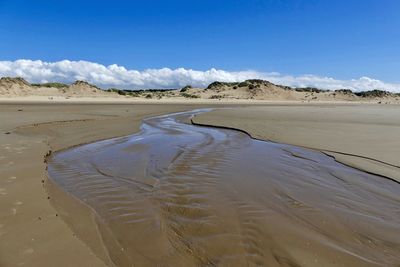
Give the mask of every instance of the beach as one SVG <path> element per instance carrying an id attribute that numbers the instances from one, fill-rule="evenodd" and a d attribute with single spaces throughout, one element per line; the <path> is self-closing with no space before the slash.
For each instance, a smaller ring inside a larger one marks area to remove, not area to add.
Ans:
<path id="1" fill-rule="evenodd" d="M 37 266 L 104 266 L 103 262 L 77 237 L 60 217 L 57 211 L 51 203 L 54 199 L 49 199 L 45 155 L 50 151 L 60 150 L 77 145 L 109 138 L 131 134 L 139 130 L 140 121 L 143 117 L 156 115 L 162 113 L 169 113 L 194 108 L 186 105 L 151 105 L 91 104 L 39 103 L 26 101 L 21 103 L 9 102 L 0 105 L 1 148 L 0 157 L 0 184 L 0 234 L 2 241 L 0 245 L 0 266 L 16 266 L 20 265 Z M 75 215 L 80 216 L 78 211 Z"/>
<path id="2" fill-rule="evenodd" d="M 313 149 L 334 157 L 347 168 L 352 165 L 359 176 L 371 175 L 374 187 L 382 183 L 382 191 L 389 190 L 393 196 L 398 188 L 398 154 L 399 108 L 393 105 L 346 105 L 340 104 L 312 105 L 285 103 L 246 105 L 239 107 L 216 105 L 212 102 L 198 104 L 172 103 L 163 105 L 161 101 L 156 104 L 134 103 L 9 103 L 0 105 L 1 145 L 1 215 L 0 235 L 3 241 L 0 245 L 0 266 L 20 265 L 39 266 L 113 266 L 116 260 L 109 256 L 110 247 L 102 245 L 107 235 L 94 225 L 98 224 L 91 207 L 83 204 L 47 178 L 45 156 L 69 151 L 68 148 L 101 140 L 130 135 L 138 132 L 142 119 L 158 115 L 209 107 L 225 108 L 196 115 L 192 120 L 195 124 L 211 125 L 238 129 L 254 138 Z M 277 266 L 298 266 L 288 264 L 299 257 L 308 262 L 307 266 L 320 266 L 318 262 L 311 264 L 315 259 L 332 259 L 329 248 L 318 250 L 322 255 L 305 255 L 299 248 L 302 238 L 298 231 L 284 226 L 294 226 L 293 221 L 274 216 L 274 223 L 283 223 L 277 234 L 288 231 L 299 238 L 284 238 L 285 242 L 293 244 L 292 252 L 287 255 L 284 249 L 263 258 L 260 252 L 253 251 L 259 260 L 267 260 Z M 384 255 L 381 244 L 390 247 L 386 260 L 386 265 L 370 260 L 370 266 L 390 266 L 396 259 L 395 254 L 398 244 L 395 233 L 385 229 L 383 236 L 392 236 L 389 244 L 368 236 L 368 222 L 350 214 L 345 216 L 350 221 L 356 218 L 366 225 L 362 244 L 372 242 L 375 260 Z M 247 219 L 267 223 L 263 220 L 258 221 L 254 214 L 266 212 L 240 200 L 251 196 L 250 191 L 257 187 L 257 183 L 236 187 L 242 183 L 234 183 L 230 189 L 239 191 L 244 195 L 232 195 L 241 211 L 238 215 L 245 225 Z M 251 247 L 267 248 L 269 243 L 264 237 L 269 235 L 266 230 L 251 226 L 246 228 L 251 239 L 247 239 Z M 291 211 L 293 205 L 297 212 L 302 212 L 307 201 L 309 205 L 316 204 L 323 195 L 317 197 L 301 201 L 287 197 L 284 203 L 289 203 L 286 212 Z M 363 264 L 363 260 L 344 252 L 343 258 L 335 258 L 340 263 Z M 395 221 L 395 211 L 389 205 L 379 220 Z M 236 229 L 233 213 L 226 207 L 227 229 Z M 212 194 L 216 188 L 210 185 L 211 181 L 203 181 L 202 190 L 206 190 L 206 194 Z M 342 229 L 331 220 L 324 223 L 323 229 Z M 217 197 L 215 201 L 219 210 L 224 208 L 228 202 Z M 307 157 L 293 149 L 289 156 L 298 158 Z M 216 243 L 217 247 L 227 241 L 238 242 L 233 239 L 220 239 Z M 346 242 L 351 235 L 350 231 L 348 236 L 342 235 L 337 242 Z M 142 147 L 129 150 L 132 154 L 143 152 Z M 180 258 L 189 265 L 195 263 L 190 258 Z M 173 190 L 175 185 L 169 183 L 164 189 Z M 186 175 L 183 166 L 176 175 Z M 367 198 L 366 191 L 358 191 L 360 196 Z M 318 164 L 332 163 L 327 158 Z M 317 220 L 312 223 L 318 227 L 322 220 Z M 274 199 L 267 199 L 263 203 L 273 203 Z M 264 246 L 254 244 L 263 239 Z M 383 192 L 381 198 L 387 199 L 387 194 Z M 345 199 L 336 203 L 348 204 Z M 231 245 L 232 252 L 239 249 Z M 352 183 L 357 184 L 357 179 L 352 179 Z M 119 266 L 126 266 L 123 260 Z M 247 258 L 241 258 L 244 264 Z M 366 174 L 362 171 L 379 175 Z M 182 231 L 190 231 L 183 227 Z M 260 236 L 257 240 L 257 230 Z"/>
<path id="3" fill-rule="evenodd" d="M 400 1 L 150 1 L 0 1 L 0 182 L 0 267 L 28 266 L 39 267 L 373 267 L 400 267 L 400 15 Z"/>
<path id="4" fill-rule="evenodd" d="M 398 105 L 338 104 L 330 104 L 320 105 L 316 104 L 306 105 L 284 105 L 274 104 L 265 106 L 255 106 L 238 109 L 230 109 L 218 110 L 197 116 L 193 119 L 194 123 L 232 128 L 244 131 L 254 138 L 262 140 L 269 140 L 275 142 L 289 144 L 319 150 L 334 157 L 339 161 L 350 166 L 400 181 L 400 160 L 398 156 L 400 152 L 400 109 Z"/>

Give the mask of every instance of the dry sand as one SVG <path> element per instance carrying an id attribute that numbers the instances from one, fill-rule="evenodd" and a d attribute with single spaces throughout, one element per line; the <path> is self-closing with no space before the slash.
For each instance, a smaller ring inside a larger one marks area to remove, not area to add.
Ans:
<path id="1" fill-rule="evenodd" d="M 243 130 L 255 138 L 306 147 L 323 151 L 345 164 L 373 173 L 381 175 L 400 181 L 400 106 L 396 105 L 338 105 L 326 104 L 324 105 L 277 105 L 257 106 L 218 110 L 200 115 L 193 119 L 194 123 L 228 127 Z"/>
<path id="2" fill-rule="evenodd" d="M 193 109 L 193 106 L 181 105 L 150 105 L 72 104 L 31 104 L 27 103 L 19 104 L 0 104 L 0 262 L 0 266 L 104 266 L 104 262 L 94 255 L 84 242 L 80 241 L 61 218 L 59 212 L 50 204 L 57 205 L 60 201 L 67 203 L 74 211 L 74 217 L 90 220 L 91 213 L 61 193 L 58 194 L 51 190 L 52 194 L 57 194 L 55 199 L 49 198 L 49 188 L 54 189 L 47 180 L 44 159 L 45 154 L 50 150 L 57 150 L 80 144 L 113 137 L 126 135 L 138 131 L 141 119 L 145 116 L 150 116 L 162 113 L 168 113 L 182 110 Z"/>

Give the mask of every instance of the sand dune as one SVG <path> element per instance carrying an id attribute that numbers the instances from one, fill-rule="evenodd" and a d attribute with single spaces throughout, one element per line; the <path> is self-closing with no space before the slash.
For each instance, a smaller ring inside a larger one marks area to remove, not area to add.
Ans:
<path id="1" fill-rule="evenodd" d="M 0 79 L 0 96 L 5 97 L 22 97 L 35 96 L 58 97 L 90 97 L 94 98 L 99 97 L 109 97 L 118 98 L 119 96 L 115 93 L 111 92 L 107 92 L 99 88 L 84 81 L 77 81 L 69 85 L 57 83 L 31 84 L 21 78 L 14 78 L 4 77 Z"/>
<path id="2" fill-rule="evenodd" d="M 200 102 L 205 100 L 209 102 L 228 102 L 243 101 L 250 102 L 267 101 L 314 102 L 360 102 L 386 104 L 400 103 L 400 98 L 399 94 L 395 94 L 384 91 L 375 90 L 366 92 L 354 93 L 352 91 L 343 89 L 334 91 L 323 90 L 315 88 L 291 88 L 286 86 L 278 85 L 262 80 L 248 80 L 241 82 L 230 83 L 224 82 L 213 82 L 206 88 L 192 88 L 190 85 L 180 89 L 168 90 L 157 89 L 145 90 L 123 90 L 115 89 L 103 90 L 95 86 L 84 81 L 77 81 L 69 85 L 58 83 L 31 84 L 21 78 L 12 78 L 6 77 L 0 79 L 0 98 L 15 98 L 28 97 L 35 99 L 34 97 L 46 97 L 51 100 L 60 99 L 79 99 L 87 97 L 95 99 L 104 98 L 102 99 L 125 100 L 175 100 L 180 101 L 185 100 L 193 102 Z"/>
<path id="3" fill-rule="evenodd" d="M 241 82 L 232 83 L 220 82 L 215 82 L 211 84 L 206 88 L 197 88 L 185 87 L 180 91 L 190 97 L 198 97 L 202 99 L 217 99 L 221 100 L 230 99 L 264 100 L 277 101 L 316 102 L 365 102 L 388 103 L 400 103 L 400 96 L 392 93 L 377 90 L 365 92 L 355 93 L 349 90 L 344 89 L 332 91 L 315 88 L 292 88 L 287 86 L 277 85 L 268 81 L 252 79 Z"/>

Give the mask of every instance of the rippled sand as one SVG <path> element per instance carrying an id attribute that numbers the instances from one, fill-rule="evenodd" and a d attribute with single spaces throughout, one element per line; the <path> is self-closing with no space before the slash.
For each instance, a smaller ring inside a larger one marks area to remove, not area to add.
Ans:
<path id="1" fill-rule="evenodd" d="M 321 153 L 292 146 L 253 140 L 242 132 L 189 125 L 181 122 L 199 111 L 148 119 L 144 121 L 141 134 L 99 142 L 56 153 L 49 161 L 49 173 L 52 179 L 65 190 L 89 205 L 98 215 L 97 222 L 105 245 L 113 262 L 119 266 L 397 266 L 400 262 L 400 185 L 395 182 L 347 167 Z"/>

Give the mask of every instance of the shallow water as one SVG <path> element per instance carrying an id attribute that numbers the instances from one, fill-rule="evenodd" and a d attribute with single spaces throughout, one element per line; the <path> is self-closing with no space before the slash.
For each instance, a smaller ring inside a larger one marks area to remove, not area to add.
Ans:
<path id="1" fill-rule="evenodd" d="M 362 172 L 339 163 L 322 153 L 293 146 L 254 140 L 242 132 L 190 125 L 182 122 L 205 109 L 145 119 L 140 134 L 84 145 L 54 154 L 49 161 L 48 170 L 51 178 L 63 189 L 92 207 L 99 217 L 103 227 L 111 231 L 114 241 L 113 246 L 104 240 L 112 260 L 119 266 L 400 266 L 400 185 L 387 179 Z"/>

